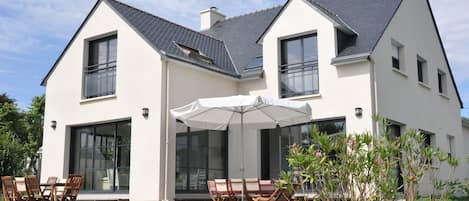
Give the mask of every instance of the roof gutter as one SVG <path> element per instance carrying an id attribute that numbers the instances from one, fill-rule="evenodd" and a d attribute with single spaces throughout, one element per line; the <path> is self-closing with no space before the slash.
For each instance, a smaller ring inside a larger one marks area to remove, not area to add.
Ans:
<path id="1" fill-rule="evenodd" d="M 195 62 L 189 59 L 168 53 L 164 51 L 161 51 L 161 55 L 163 60 L 173 60 L 190 64 L 200 67 L 201 67 L 202 70 L 206 70 L 221 74 L 225 76 L 227 76 L 233 79 L 241 81 L 242 80 L 251 80 L 256 79 L 263 78 L 263 71 L 262 69 L 253 71 L 245 72 L 236 75 L 232 73 L 216 68 L 210 65 L 204 64 L 197 62 Z"/>
<path id="2" fill-rule="evenodd" d="M 370 61 L 370 57 L 371 53 L 369 52 L 365 53 L 357 54 L 346 56 L 336 57 L 331 60 L 331 65 L 340 66 L 344 65 L 357 63 L 361 62 Z"/>

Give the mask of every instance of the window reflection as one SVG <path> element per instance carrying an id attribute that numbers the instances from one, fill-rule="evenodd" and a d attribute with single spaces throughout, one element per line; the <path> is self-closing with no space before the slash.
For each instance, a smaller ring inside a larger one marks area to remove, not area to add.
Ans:
<path id="1" fill-rule="evenodd" d="M 71 148 L 70 157 L 70 173 L 74 173 L 84 175 L 84 184 L 81 188 L 86 191 L 98 191 L 109 192 L 129 189 L 130 146 L 131 126 L 130 121 L 72 128 Z"/>

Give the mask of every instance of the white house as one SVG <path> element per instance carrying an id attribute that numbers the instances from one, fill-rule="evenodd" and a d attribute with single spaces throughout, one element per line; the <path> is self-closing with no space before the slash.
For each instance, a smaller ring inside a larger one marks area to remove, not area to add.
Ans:
<path id="1" fill-rule="evenodd" d="M 207 198 L 206 180 L 219 177 L 240 178 L 240 150 L 245 149 L 246 177 L 276 178 L 281 170 L 287 168 L 285 154 L 289 145 L 307 138 L 311 124 L 317 124 L 320 130 L 330 134 L 345 132 L 349 134 L 367 132 L 376 133 L 378 129 L 371 116 L 378 114 L 393 121 L 392 130 L 396 134 L 411 128 L 419 129 L 428 135 L 429 142 L 458 158 L 465 158 L 469 153 L 464 149 L 469 133 L 464 134 L 460 116 L 462 105 L 428 0 L 289 0 L 283 5 L 239 16 L 227 18 L 214 7 L 200 12 L 200 31 L 195 31 L 146 12 L 114 0 L 98 0 L 97 2 L 42 82 L 46 89 L 46 105 L 41 179 L 51 176 L 65 177 L 70 173 L 78 173 L 86 176 L 79 200 L 107 200 L 114 199 L 149 200 Z M 311 123 L 284 128 L 247 131 L 245 147 L 241 147 L 237 127 L 225 131 L 209 131 L 186 127 L 172 118 L 168 110 L 190 103 L 198 98 L 227 96 L 240 94 L 266 96 L 308 102 L 312 108 Z M 462 162 L 456 173 L 457 178 L 468 178 L 468 165 Z M 166 141 L 169 145 L 168 153 L 169 169 L 165 171 Z M 429 189 L 422 185 L 421 193 L 426 193 Z"/>

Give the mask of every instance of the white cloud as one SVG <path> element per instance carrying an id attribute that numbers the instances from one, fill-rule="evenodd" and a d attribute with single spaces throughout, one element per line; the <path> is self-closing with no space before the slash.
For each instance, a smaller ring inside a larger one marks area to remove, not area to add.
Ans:
<path id="1" fill-rule="evenodd" d="M 431 3 L 436 20 L 448 57 L 450 63 L 452 67 L 455 78 L 458 83 L 462 83 L 465 81 L 469 81 L 469 59 L 468 55 L 469 49 L 469 12 L 466 11 L 469 9 L 469 1 L 465 0 L 447 0 L 443 1 L 439 0 L 431 0 Z"/>
<path id="2" fill-rule="evenodd" d="M 95 2 L 94 0 L 87 1 L 81 0 L 52 0 L 42 1 L 20 0 L 1 0 L 0 9 L 2 12 L 0 15 L 0 55 L 7 57 L 16 54 L 26 55 L 53 48 L 61 48 L 53 45 L 50 40 L 55 40 L 63 43 L 68 40 L 92 7 Z M 229 16 L 238 14 L 275 5 L 275 1 L 284 1 L 282 0 L 263 0 L 233 1 L 215 0 L 211 1 L 189 0 L 180 1 L 168 0 L 122 0 L 124 2 L 152 13 L 159 16 L 163 17 L 194 29 L 198 29 L 199 15 L 199 11 L 212 6 L 217 6 Z"/>

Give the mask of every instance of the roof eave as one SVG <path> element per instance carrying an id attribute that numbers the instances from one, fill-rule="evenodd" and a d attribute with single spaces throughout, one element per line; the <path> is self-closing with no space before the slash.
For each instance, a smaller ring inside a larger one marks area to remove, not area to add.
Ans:
<path id="1" fill-rule="evenodd" d="M 369 60 L 371 53 L 369 52 L 364 53 L 351 55 L 346 56 L 336 57 L 331 60 L 331 65 L 340 66 L 344 65 L 357 63 L 366 61 L 370 61 Z"/>
<path id="2" fill-rule="evenodd" d="M 171 59 L 182 62 L 194 65 L 200 67 L 204 69 L 218 73 L 235 78 L 239 78 L 242 76 L 235 74 L 231 73 L 220 69 L 208 64 L 203 64 L 199 62 L 196 62 L 187 58 L 182 57 L 177 55 L 170 54 L 165 52 L 162 52 L 163 56 L 166 58 Z"/>

